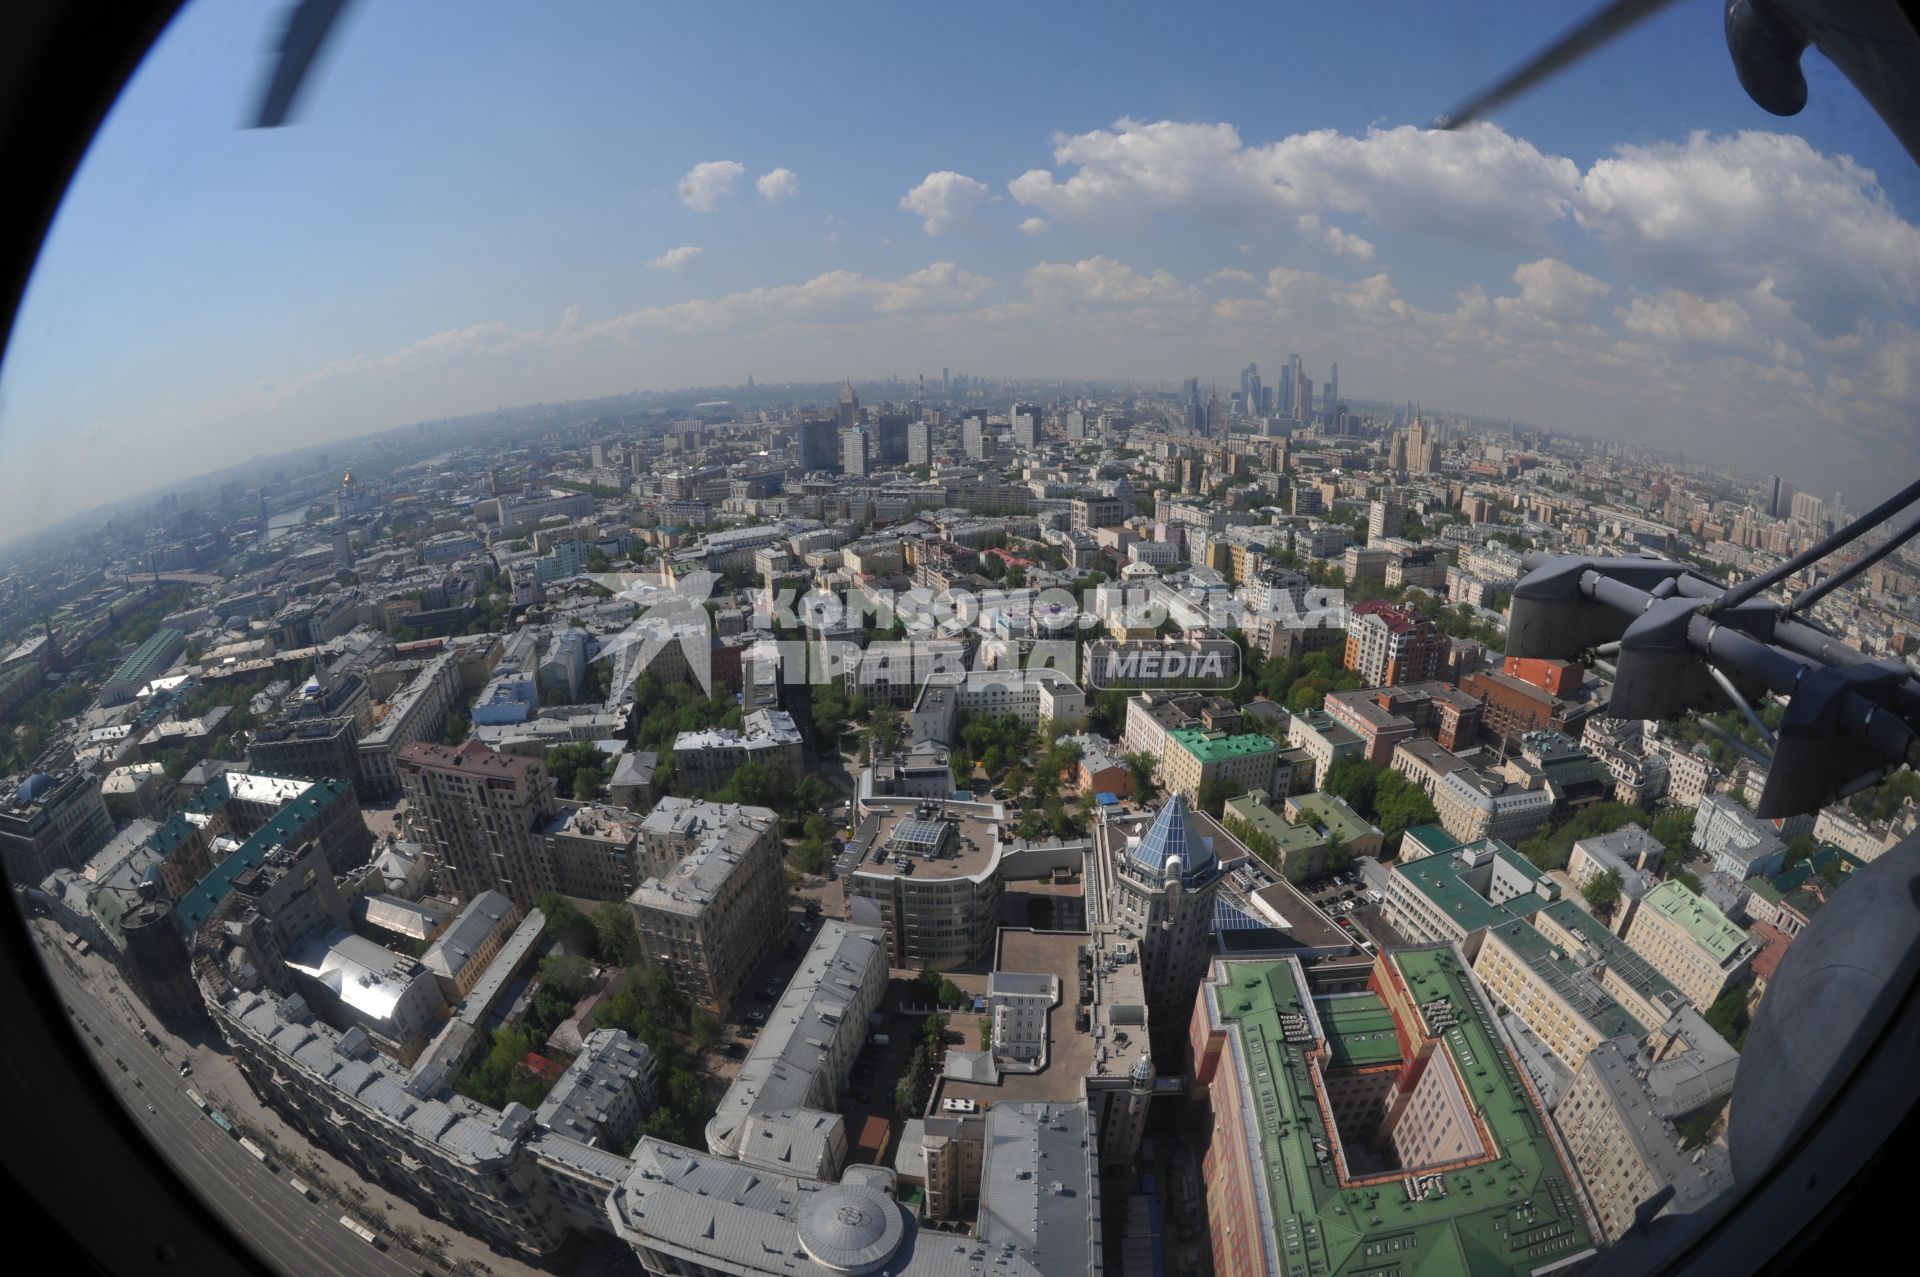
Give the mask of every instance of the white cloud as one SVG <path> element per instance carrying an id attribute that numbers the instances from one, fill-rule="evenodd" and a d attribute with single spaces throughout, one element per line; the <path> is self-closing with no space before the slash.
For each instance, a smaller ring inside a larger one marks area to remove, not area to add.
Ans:
<path id="1" fill-rule="evenodd" d="M 716 209 L 720 200 L 731 196 L 735 184 L 746 171 L 744 165 L 732 160 L 721 160 L 697 163 L 681 180 L 677 188 L 683 204 L 696 211 L 710 212 Z"/>
<path id="2" fill-rule="evenodd" d="M 1020 229 L 1024 234 L 1035 235 L 1043 233 L 1048 229 L 1049 223 L 1043 218 L 1035 216 L 1024 219 L 1020 224 Z"/>
<path id="3" fill-rule="evenodd" d="M 1372 261 L 1375 252 L 1374 245 L 1362 238 L 1333 226 L 1323 226 L 1317 214 L 1301 214 L 1297 223 L 1301 231 L 1328 251 L 1337 256 L 1349 256 L 1360 261 Z"/>
<path id="4" fill-rule="evenodd" d="M 691 268 L 703 254 L 703 248 L 692 246 L 683 246 L 671 249 L 651 261 L 650 266 L 678 273 L 682 273 Z"/>
<path id="5" fill-rule="evenodd" d="M 1595 162 L 1582 183 L 1573 209 L 1580 225 L 1600 238 L 1620 262 L 1663 283 L 1710 296 L 1769 282 L 1797 318 L 1829 338 L 1853 328 L 1862 313 L 1897 314 L 1920 299 L 1920 228 L 1898 216 L 1873 173 L 1847 157 L 1823 155 L 1798 136 L 1754 131 L 1721 138 L 1697 131 L 1685 143 L 1619 147 L 1614 157 Z"/>
<path id="6" fill-rule="evenodd" d="M 1139 226 L 1156 213 L 1175 213 L 1231 223 L 1255 222 L 1278 212 L 1345 212 L 1363 215 L 1382 227 L 1443 234 L 1486 244 L 1545 246 L 1544 228 L 1563 218 L 1579 183 L 1579 169 L 1571 160 L 1543 154 L 1531 144 L 1487 123 L 1450 133 L 1404 126 L 1350 137 L 1329 129 L 1299 134 L 1262 146 L 1248 146 L 1232 125 L 1121 120 L 1110 129 L 1054 138 L 1054 163 L 1074 170 L 1062 179 L 1043 169 L 1030 170 L 1009 184 L 1013 198 L 1062 220 L 1092 226 Z"/>
<path id="7" fill-rule="evenodd" d="M 1257 277 L 1252 273 L 1238 268 L 1226 267 L 1215 271 L 1206 277 L 1204 282 L 1211 283 L 1221 282 L 1252 283 Z"/>
<path id="8" fill-rule="evenodd" d="M 930 173 L 900 200 L 899 207 L 923 219 L 923 229 L 928 236 L 937 236 L 973 226 L 976 209 L 990 197 L 986 184 L 956 172 L 944 170 Z"/>
<path id="9" fill-rule="evenodd" d="M 626 339 L 642 332 L 716 333 L 761 324 L 797 320 L 844 323 L 923 310 L 950 309 L 978 299 L 994 286 L 991 280 L 963 270 L 951 262 L 938 262 L 897 280 L 878 279 L 850 271 L 830 271 L 800 283 L 740 291 L 712 299 L 699 299 L 635 311 L 594 326 L 583 335 L 595 338 Z"/>
<path id="10" fill-rule="evenodd" d="M 1198 294 L 1165 270 L 1143 275 L 1130 266 L 1102 255 L 1071 264 L 1044 263 L 1029 270 L 1025 281 L 1037 300 L 1044 302 L 1065 301 L 1111 305 L 1161 305 L 1192 301 Z"/>
<path id="11" fill-rule="evenodd" d="M 1494 308 L 1503 316 L 1530 319 L 1552 323 L 1583 323 L 1590 320 L 1594 302 L 1612 291 L 1607 283 L 1554 259 L 1541 259 L 1518 266 L 1511 277 L 1522 289 L 1518 298 L 1504 297 L 1495 299 Z"/>
<path id="12" fill-rule="evenodd" d="M 1684 290 L 1668 289 L 1653 297 L 1636 297 L 1627 305 L 1613 311 L 1627 332 L 1656 342 L 1693 344 L 1734 349 L 1767 348 L 1768 343 L 1757 329 L 1751 315 L 1738 302 L 1730 300 L 1712 301 Z"/>
<path id="13" fill-rule="evenodd" d="M 777 167 L 756 179 L 756 188 L 761 197 L 769 203 L 775 203 L 799 194 L 799 184 L 797 175 L 791 170 L 784 167 Z"/>

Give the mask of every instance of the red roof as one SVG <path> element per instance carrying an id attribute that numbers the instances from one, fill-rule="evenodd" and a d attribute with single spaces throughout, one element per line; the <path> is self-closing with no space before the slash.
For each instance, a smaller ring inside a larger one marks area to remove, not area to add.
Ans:
<path id="1" fill-rule="evenodd" d="M 862 1125 L 856 1145 L 861 1148 L 874 1150 L 876 1154 L 884 1150 L 889 1139 L 890 1125 L 886 1119 L 878 1116 L 869 1116 Z"/>
<path id="2" fill-rule="evenodd" d="M 1352 614 L 1358 616 L 1375 616 L 1395 634 L 1403 633 L 1412 628 L 1414 623 L 1412 617 L 1405 611 L 1384 600 L 1371 600 L 1354 606 L 1351 610 Z"/>
<path id="3" fill-rule="evenodd" d="M 549 1081 L 556 1080 L 565 1072 L 565 1066 L 538 1053 L 529 1052 L 525 1061 L 527 1067 L 537 1075 Z"/>
<path id="4" fill-rule="evenodd" d="M 1749 929 L 1755 937 L 1764 941 L 1764 945 L 1752 958 L 1751 969 L 1753 975 L 1764 983 L 1770 982 L 1780 962 L 1792 942 L 1792 938 L 1771 923 L 1756 920 Z"/>

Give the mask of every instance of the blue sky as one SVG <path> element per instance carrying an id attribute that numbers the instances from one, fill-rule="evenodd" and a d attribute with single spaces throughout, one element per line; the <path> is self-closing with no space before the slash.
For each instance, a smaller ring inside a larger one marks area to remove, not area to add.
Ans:
<path id="1" fill-rule="evenodd" d="M 927 372 L 1231 380 L 1250 358 L 1272 367 L 1297 349 L 1316 378 L 1337 358 L 1348 395 L 1426 402 L 1677 447 L 1858 499 L 1879 495 L 1920 463 L 1912 425 L 1920 400 L 1920 237 L 1915 167 L 1837 72 L 1810 53 L 1811 106 L 1792 121 L 1764 115 L 1736 86 L 1714 4 L 1682 3 L 1467 136 L 1434 136 L 1420 126 L 1557 34 L 1583 5 L 527 5 L 360 1 L 350 8 L 290 129 L 241 131 L 274 19 L 249 0 L 199 0 L 183 14 L 121 100 L 75 182 L 40 264 L 0 378 L 0 537 L 110 498 L 282 448 L 500 404 L 703 383 Z M 88 484 L 44 484 L 80 454 Z"/>

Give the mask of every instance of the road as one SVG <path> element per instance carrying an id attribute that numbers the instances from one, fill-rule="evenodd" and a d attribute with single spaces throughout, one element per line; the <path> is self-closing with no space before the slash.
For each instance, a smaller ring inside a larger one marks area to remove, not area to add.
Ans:
<path id="1" fill-rule="evenodd" d="M 280 1271 L 305 1277 L 310 1274 L 378 1274 L 405 1277 L 420 1272 L 420 1261 L 409 1255 L 377 1251 L 344 1229 L 335 1210 L 303 1199 L 289 1186 L 287 1171 L 269 1171 L 195 1107 L 185 1094 L 193 1080 L 179 1078 L 173 1060 L 145 1042 L 118 1001 L 111 1006 L 56 958 L 46 966 L 63 1000 L 74 1008 L 84 1042 L 102 1062 L 104 1074 L 127 1106 L 129 1118 L 145 1124 L 150 1139 L 179 1174 L 240 1238 Z M 125 1061 L 124 1072 L 114 1061 Z"/>

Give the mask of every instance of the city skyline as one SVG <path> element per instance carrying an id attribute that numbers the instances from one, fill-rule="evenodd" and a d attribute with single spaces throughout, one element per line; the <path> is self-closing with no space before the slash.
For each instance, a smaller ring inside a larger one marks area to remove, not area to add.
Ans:
<path id="1" fill-rule="evenodd" d="M 1549 35 L 1494 11 L 1405 16 L 1388 40 L 1311 14 L 1276 33 L 1323 56 L 1304 60 L 1299 76 L 1212 76 L 1166 65 L 1143 9 L 1125 31 L 1081 32 L 1062 14 L 1029 17 L 1031 41 L 954 17 L 756 15 L 777 38 L 736 48 L 726 14 L 646 16 L 584 9 L 575 26 L 546 32 L 505 16 L 457 23 L 448 13 L 354 9 L 294 129 L 234 130 L 261 47 L 258 13 L 224 3 L 191 7 L 140 71 L 84 164 L 46 248 L 0 376 L 0 433 L 16 480 L 0 487 L 0 539 L 114 498 L 219 468 L 206 460 L 327 442 L 500 405 L 605 396 L 643 386 L 826 377 L 860 368 L 1224 383 L 1248 362 L 1310 348 L 1309 375 L 1324 379 L 1336 359 L 1360 395 L 1681 449 L 1864 499 L 1912 469 L 1920 247 L 1912 166 L 1877 119 L 1829 65 L 1809 57 L 1814 109 L 1780 122 L 1748 103 L 1727 67 L 1717 25 L 1677 11 L 1505 111 L 1499 123 L 1449 135 L 1419 127 L 1470 86 Z M 984 74 L 969 97 L 860 90 L 790 93 L 786 62 L 831 52 L 881 69 L 911 56 L 934 72 Z M 729 75 L 710 56 L 655 57 L 638 105 L 615 73 L 634 49 L 727 50 Z M 86 492 L 38 479 L 75 447 L 92 460 Z M 1229 5 L 1181 17 L 1205 31 L 1247 19 Z M 896 110 L 874 112 L 870 92 L 890 92 Z"/>

